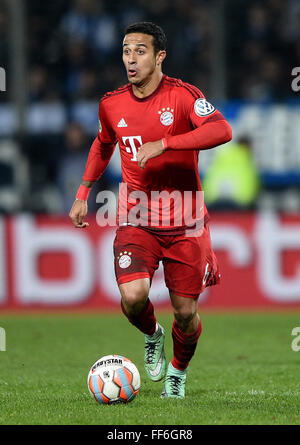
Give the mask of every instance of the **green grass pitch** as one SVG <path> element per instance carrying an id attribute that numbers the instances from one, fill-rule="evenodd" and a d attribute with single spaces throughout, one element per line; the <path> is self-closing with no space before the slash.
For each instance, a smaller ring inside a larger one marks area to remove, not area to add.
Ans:
<path id="1" fill-rule="evenodd" d="M 247 313 L 202 313 L 202 320 L 204 329 L 188 373 L 186 396 L 184 400 L 160 400 L 163 382 L 149 382 L 143 368 L 144 338 L 121 314 L 65 315 L 6 315 L 0 318 L 0 326 L 6 329 L 6 352 L 0 352 L 0 424 L 42 425 L 65 424 L 92 425 L 184 425 L 221 424 L 225 425 L 262 424 L 300 424 L 300 352 L 294 352 L 291 347 L 293 327 L 300 326 L 299 313 Z M 114 353 L 127 356 L 137 365 L 141 375 L 141 390 L 135 400 L 127 405 L 100 406 L 89 396 L 86 381 L 90 366 L 101 356 Z M 172 354 L 171 330 L 172 315 L 158 312 L 158 319 L 166 330 L 166 352 L 169 361 Z"/>

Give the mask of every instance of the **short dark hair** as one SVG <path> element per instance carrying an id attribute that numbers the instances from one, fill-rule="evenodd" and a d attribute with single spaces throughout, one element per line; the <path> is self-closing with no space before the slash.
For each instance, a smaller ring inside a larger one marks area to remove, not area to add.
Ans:
<path id="1" fill-rule="evenodd" d="M 161 27 L 151 22 L 139 22 L 128 26 L 125 30 L 125 35 L 133 33 L 141 33 L 153 36 L 153 42 L 155 54 L 159 51 L 166 50 L 166 45 L 167 41 L 165 33 Z"/>

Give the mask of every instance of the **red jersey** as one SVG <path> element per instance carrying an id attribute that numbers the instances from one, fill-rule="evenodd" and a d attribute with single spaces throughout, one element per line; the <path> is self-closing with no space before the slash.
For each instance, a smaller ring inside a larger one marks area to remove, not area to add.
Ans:
<path id="1" fill-rule="evenodd" d="M 147 202 L 149 213 L 140 217 L 141 225 L 151 228 L 174 230 L 190 225 L 183 216 L 184 200 L 188 201 L 186 192 L 190 192 L 190 207 L 192 207 L 192 220 L 197 219 L 197 211 L 196 192 L 202 190 L 198 167 L 198 158 L 199 150 L 213 147 L 231 139 L 231 129 L 224 117 L 205 98 L 199 89 L 180 80 L 163 75 L 161 82 L 152 94 L 144 98 L 139 98 L 134 95 L 131 83 L 105 95 L 99 103 L 99 131 L 98 138 L 92 147 L 83 179 L 89 181 L 98 179 L 103 172 L 117 143 L 120 151 L 123 183 L 127 185 L 127 195 L 121 187 L 119 199 L 119 216 L 129 212 L 137 202 L 127 196 L 134 190 L 142 192 L 151 200 L 151 205 Z M 138 148 L 147 142 L 162 140 L 166 150 L 163 154 L 149 160 L 143 170 L 138 166 L 137 159 Z M 163 191 L 168 192 L 172 199 L 165 202 L 170 204 L 170 222 L 163 223 L 163 202 L 153 198 L 153 192 L 159 193 Z M 181 204 L 180 212 L 182 224 L 178 223 L 178 204 Z M 202 201 L 204 216 L 208 213 Z"/>

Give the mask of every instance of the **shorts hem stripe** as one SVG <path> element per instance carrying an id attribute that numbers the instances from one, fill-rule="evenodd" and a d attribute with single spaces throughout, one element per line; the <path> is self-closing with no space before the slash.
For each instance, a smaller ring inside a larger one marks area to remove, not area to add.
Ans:
<path id="1" fill-rule="evenodd" d="M 150 274 L 148 273 L 143 272 L 139 272 L 137 273 L 132 273 L 124 275 L 118 278 L 117 279 L 118 284 L 122 284 L 128 282 L 133 281 L 137 279 L 144 278 L 150 278 Z"/>
<path id="2" fill-rule="evenodd" d="M 179 296 L 186 298 L 194 298 L 192 299 L 198 298 L 201 292 L 201 291 L 198 293 L 193 294 L 183 293 L 184 292 L 174 290 L 169 288 L 169 291 Z"/>

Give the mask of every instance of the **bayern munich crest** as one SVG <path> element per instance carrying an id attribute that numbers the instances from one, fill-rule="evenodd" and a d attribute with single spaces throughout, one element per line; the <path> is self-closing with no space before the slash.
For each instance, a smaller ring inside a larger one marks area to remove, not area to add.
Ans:
<path id="1" fill-rule="evenodd" d="M 121 252 L 118 257 L 118 261 L 119 267 L 123 269 L 128 268 L 131 264 L 132 261 L 131 258 L 132 253 L 131 252 L 123 251 L 125 252 Z"/>
<path id="2" fill-rule="evenodd" d="M 174 120 L 174 109 L 172 109 L 169 107 L 166 108 L 162 108 L 162 110 L 159 110 L 158 113 L 160 116 L 160 122 L 165 126 L 171 126 Z"/>
<path id="3" fill-rule="evenodd" d="M 194 108 L 196 115 L 200 117 L 207 116 L 213 113 L 215 110 L 214 106 L 207 101 L 207 100 L 203 98 L 200 98 L 196 100 L 194 104 Z"/>

